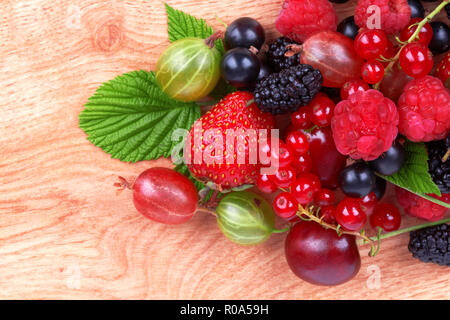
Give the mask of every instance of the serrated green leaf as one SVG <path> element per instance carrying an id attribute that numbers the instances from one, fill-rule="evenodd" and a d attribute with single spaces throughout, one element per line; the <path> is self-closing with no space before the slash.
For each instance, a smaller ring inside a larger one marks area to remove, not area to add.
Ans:
<path id="1" fill-rule="evenodd" d="M 415 143 L 408 141 L 404 145 L 407 155 L 406 161 L 405 163 L 399 172 L 391 176 L 380 176 L 384 179 L 400 187 L 418 194 L 433 194 L 441 196 L 441 192 L 437 186 L 433 181 L 431 176 L 428 171 L 428 154 L 425 145 L 422 143 Z"/>
<path id="2" fill-rule="evenodd" d="M 88 101 L 84 109 L 79 116 L 79 126 L 88 134 L 88 140 L 115 158 L 128 162 L 133 162 L 156 159 L 162 157 L 169 157 L 173 148 L 178 142 L 171 139 L 173 131 L 179 128 L 190 129 L 195 120 L 200 117 L 200 107 L 194 103 L 186 103 L 175 101 L 163 93 L 156 84 L 153 72 L 141 71 L 134 71 L 117 77 L 110 81 L 103 84 Z"/>
<path id="3" fill-rule="evenodd" d="M 214 32 L 212 28 L 204 21 L 206 20 L 196 18 L 193 16 L 173 8 L 166 3 L 165 4 L 166 10 L 168 17 L 168 33 L 169 39 L 172 43 L 177 40 L 189 37 L 194 37 L 199 38 L 206 39 L 211 36 Z M 222 39 L 218 39 L 215 43 L 216 49 L 223 55 L 225 51 Z"/>
<path id="4" fill-rule="evenodd" d="M 190 172 L 186 164 L 182 163 L 180 164 L 179 164 L 173 169 L 176 171 L 184 175 L 190 179 L 195 185 L 198 191 L 200 191 L 206 187 L 203 183 L 193 177 Z"/>

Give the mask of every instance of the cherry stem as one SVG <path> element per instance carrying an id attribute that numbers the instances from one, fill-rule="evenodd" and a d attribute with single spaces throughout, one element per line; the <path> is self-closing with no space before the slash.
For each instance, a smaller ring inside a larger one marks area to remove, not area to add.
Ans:
<path id="1" fill-rule="evenodd" d="M 417 28 L 415 31 L 407 41 L 403 43 L 400 49 L 385 69 L 385 74 L 392 70 L 393 67 L 398 60 L 402 51 L 405 47 L 405 46 L 414 41 L 418 38 L 421 30 L 424 25 L 432 20 L 446 5 L 450 3 L 450 0 L 445 0 L 439 5 L 428 15 L 419 23 L 417 24 Z M 373 87 L 378 90 L 382 80 Z"/>
<path id="2" fill-rule="evenodd" d="M 205 44 L 211 48 L 211 49 L 214 48 L 215 42 L 216 40 L 221 39 L 223 38 L 224 34 L 224 32 L 222 31 L 217 31 L 213 33 L 209 38 L 205 39 Z"/>

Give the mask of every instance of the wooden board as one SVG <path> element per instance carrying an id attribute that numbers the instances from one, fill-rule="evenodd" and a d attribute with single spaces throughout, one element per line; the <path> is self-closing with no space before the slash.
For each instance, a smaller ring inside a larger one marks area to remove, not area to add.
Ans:
<path id="1" fill-rule="evenodd" d="M 408 235 L 384 241 L 382 251 L 377 258 L 366 258 L 367 248 L 362 248 L 363 262 L 360 273 L 353 281 L 335 288 L 315 287 L 299 280 L 291 273 L 285 261 L 283 250 L 284 234 L 275 235 L 266 243 L 257 247 L 240 247 L 227 241 L 217 228 L 213 216 L 198 214 L 190 223 L 175 227 L 164 226 L 147 220 L 135 211 L 129 193 L 125 192 L 117 196 L 113 184 L 118 176 L 133 177 L 149 166 L 170 164 L 166 160 L 128 164 L 114 160 L 86 140 L 86 136 L 78 127 L 78 115 L 88 98 L 101 83 L 127 71 L 153 68 L 157 58 L 167 44 L 166 17 L 162 1 L 38 0 L 0 0 L 0 7 L 0 247 L 0 298 L 81 299 L 289 299 L 450 298 L 450 274 L 448 268 L 419 263 L 411 257 L 406 248 Z M 281 7 L 281 0 L 168 0 L 172 6 L 205 18 L 216 28 L 221 26 L 215 15 L 228 22 L 239 16 L 252 16 L 267 26 L 269 37 L 275 37 L 274 21 Z M 355 1 L 336 6 L 341 18 L 351 14 Z M 405 224 L 418 223 L 410 218 Z"/>

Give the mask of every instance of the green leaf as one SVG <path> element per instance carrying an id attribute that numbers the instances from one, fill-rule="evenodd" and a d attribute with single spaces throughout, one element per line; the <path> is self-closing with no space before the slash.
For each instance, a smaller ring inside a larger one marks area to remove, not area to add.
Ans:
<path id="1" fill-rule="evenodd" d="M 200 191 L 206 187 L 203 183 L 193 177 L 190 172 L 186 164 L 182 163 L 180 164 L 179 164 L 173 169 L 176 171 L 184 175 L 190 179 L 195 185 L 198 191 Z"/>
<path id="2" fill-rule="evenodd" d="M 425 145 L 422 143 L 415 143 L 407 141 L 404 146 L 407 153 L 406 161 L 400 171 L 391 176 L 380 176 L 384 179 L 400 187 L 417 194 L 433 194 L 441 196 L 440 190 L 433 181 L 431 176 L 428 171 L 428 154 Z"/>
<path id="3" fill-rule="evenodd" d="M 214 32 L 212 28 L 202 19 L 198 19 L 191 15 L 185 13 L 179 10 L 174 9 L 165 2 L 165 5 L 168 17 L 168 33 L 169 39 L 172 43 L 177 40 L 189 37 L 194 37 L 199 38 L 206 39 L 211 36 Z M 223 43 L 221 39 L 220 39 L 215 42 L 216 49 L 223 55 L 225 51 Z"/>
<path id="4" fill-rule="evenodd" d="M 170 157 L 172 149 L 179 141 L 172 141 L 172 133 L 179 128 L 188 130 L 200 115 L 200 107 L 194 103 L 186 103 L 175 101 L 163 93 L 156 84 L 153 72 L 135 71 L 117 77 L 110 81 L 103 84 L 88 101 L 84 109 L 79 116 L 79 126 L 88 134 L 88 140 L 105 151 L 114 158 L 129 162 L 156 159 L 162 157 Z"/>

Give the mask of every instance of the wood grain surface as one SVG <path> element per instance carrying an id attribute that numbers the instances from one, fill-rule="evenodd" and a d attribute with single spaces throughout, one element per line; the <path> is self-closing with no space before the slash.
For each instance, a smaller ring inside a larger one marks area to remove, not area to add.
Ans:
<path id="1" fill-rule="evenodd" d="M 366 257 L 369 248 L 362 248 L 363 264 L 359 274 L 352 282 L 333 288 L 312 286 L 296 278 L 289 270 L 283 253 L 284 234 L 275 235 L 265 244 L 255 247 L 240 247 L 227 241 L 217 228 L 214 217 L 200 213 L 188 224 L 172 227 L 151 222 L 136 212 L 128 192 L 117 195 L 113 185 L 118 175 L 131 178 L 150 166 L 171 165 L 167 160 L 129 164 L 115 160 L 88 142 L 85 135 L 78 127 L 78 115 L 88 98 L 100 84 L 122 73 L 138 69 L 150 70 L 167 44 L 166 17 L 162 0 L 123 1 L 79 0 L 0 0 L 0 298 L 25 299 L 333 299 L 419 298 L 423 299 L 450 298 L 450 275 L 449 268 L 420 263 L 411 257 L 406 247 L 408 239 L 407 235 L 384 241 L 382 251 L 375 259 Z M 270 39 L 277 35 L 273 24 L 281 6 L 282 0 L 167 0 L 170 5 L 206 19 L 215 29 L 221 27 L 215 15 L 228 22 L 239 16 L 251 16 L 260 20 L 267 28 Z M 336 6 L 341 18 L 351 15 L 356 0 Z M 418 223 L 413 219 L 406 219 L 404 225 Z"/>

